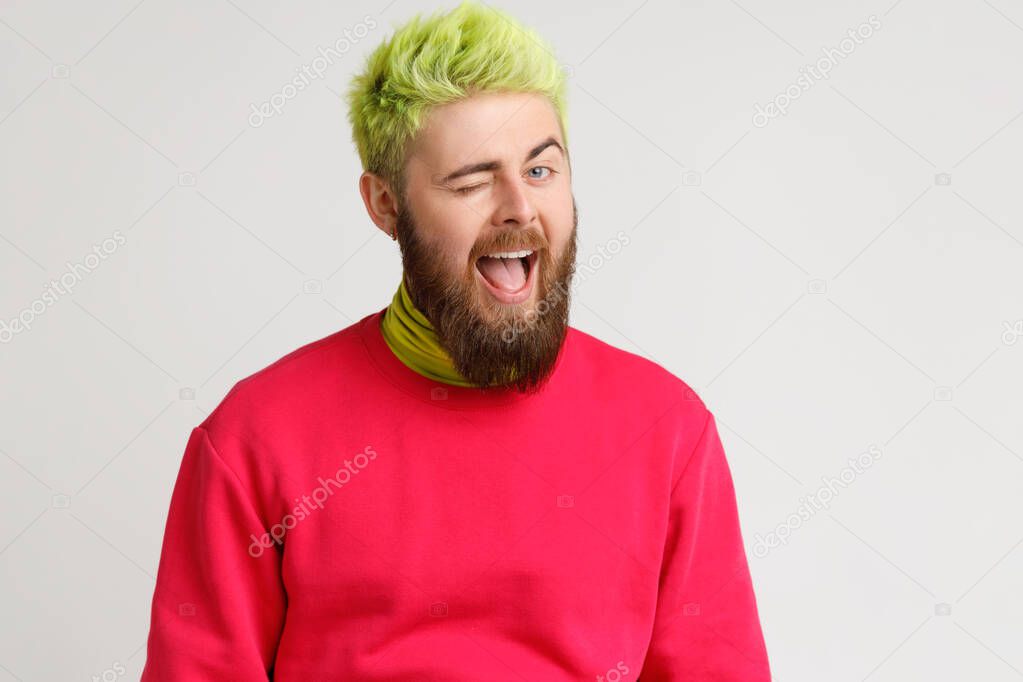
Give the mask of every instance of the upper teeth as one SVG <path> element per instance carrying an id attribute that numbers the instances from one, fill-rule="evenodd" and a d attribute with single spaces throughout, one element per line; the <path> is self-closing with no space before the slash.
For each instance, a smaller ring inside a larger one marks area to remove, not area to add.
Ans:
<path id="1" fill-rule="evenodd" d="M 495 258 L 520 258 L 528 256 L 532 254 L 533 250 L 523 250 L 519 251 L 499 252 L 498 253 L 488 254 L 488 257 Z"/>

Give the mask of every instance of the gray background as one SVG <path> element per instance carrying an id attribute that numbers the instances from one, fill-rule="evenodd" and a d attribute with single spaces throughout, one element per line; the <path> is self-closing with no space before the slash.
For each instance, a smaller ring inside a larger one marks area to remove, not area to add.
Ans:
<path id="1" fill-rule="evenodd" d="M 735 482 L 768 649 L 777 680 L 1023 680 L 1023 425 L 1023 169 L 1023 6 L 1008 0 L 846 2 L 646 2 L 604 4 L 517 2 L 511 12 L 549 38 L 570 74 L 569 135 L 580 214 L 580 261 L 624 230 L 631 243 L 577 284 L 571 324 L 662 365 L 695 387 L 718 417 Z M 295 347 L 344 327 L 389 303 L 401 273 L 397 247 L 370 224 L 355 187 L 359 169 L 340 95 L 365 54 L 414 11 L 453 6 L 413 2 L 124 2 L 25 2 L 0 1 L 0 319 L 8 323 L 41 300 L 45 286 L 117 233 L 123 242 L 0 347 L 0 680 L 68 680 L 139 675 L 167 505 L 188 434 L 235 382 Z M 250 106 L 267 100 L 368 14 L 377 26 L 262 126 L 249 125 Z M 755 106 L 772 100 L 873 14 L 881 26 L 766 125 L 753 124 Z M 855 457 L 875 446 L 882 454 L 821 510 L 798 523 L 785 544 L 756 557 L 756 537 L 770 534 Z"/>

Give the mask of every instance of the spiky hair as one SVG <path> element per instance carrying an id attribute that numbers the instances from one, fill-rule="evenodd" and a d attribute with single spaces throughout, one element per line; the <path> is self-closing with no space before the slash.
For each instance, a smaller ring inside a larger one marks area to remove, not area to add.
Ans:
<path id="1" fill-rule="evenodd" d="M 566 77 L 549 46 L 535 31 L 525 27 L 504 12 L 471 0 L 464 0 L 456 8 L 445 14 L 438 12 L 424 19 L 420 13 L 401 26 L 367 57 L 363 70 L 352 78 L 347 94 L 352 135 L 364 169 L 382 177 L 400 197 L 404 195 L 404 168 L 408 144 L 416 138 L 431 107 L 459 100 L 480 92 L 504 91 L 541 93 L 549 98 L 557 114 L 563 139 L 567 146 Z"/>

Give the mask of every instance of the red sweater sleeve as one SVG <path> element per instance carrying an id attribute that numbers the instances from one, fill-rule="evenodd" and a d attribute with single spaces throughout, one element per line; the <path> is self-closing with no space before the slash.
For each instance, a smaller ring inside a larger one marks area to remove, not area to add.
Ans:
<path id="1" fill-rule="evenodd" d="M 187 443 L 169 509 L 153 600 L 146 664 L 140 682 L 256 681 L 269 680 L 285 610 L 286 600 L 280 577 L 280 554 L 273 548 L 250 553 L 251 536 L 261 537 L 266 529 L 241 481 L 214 446 L 208 431 L 201 426 L 194 428 Z"/>
<path id="2" fill-rule="evenodd" d="M 640 677 L 641 682 L 769 682 L 771 676 L 742 538 L 733 483 L 713 414 L 707 411 L 703 430 L 672 491 L 669 523 L 661 572 L 653 636 Z"/>

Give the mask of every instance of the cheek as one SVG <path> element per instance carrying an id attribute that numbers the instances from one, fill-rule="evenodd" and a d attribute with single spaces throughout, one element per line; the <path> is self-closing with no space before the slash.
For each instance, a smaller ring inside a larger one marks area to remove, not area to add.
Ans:
<path id="1" fill-rule="evenodd" d="M 436 205 L 423 211 L 423 217 L 417 226 L 424 232 L 425 241 L 434 248 L 449 266 L 463 268 L 467 262 L 468 256 L 478 237 L 480 229 L 478 216 L 467 214 L 467 209 L 463 206 L 449 206 Z"/>
<path id="2" fill-rule="evenodd" d="M 567 205 L 559 205 L 551 211 L 547 213 L 544 222 L 549 240 L 553 248 L 560 253 L 564 251 L 566 245 L 570 238 L 573 228 L 574 219 L 572 202 L 570 198 Z"/>
<path id="3" fill-rule="evenodd" d="M 442 248 L 444 256 L 450 267 L 457 271 L 464 270 L 468 265 L 469 255 L 479 236 L 478 226 L 453 225 L 449 223 L 444 231 Z"/>

